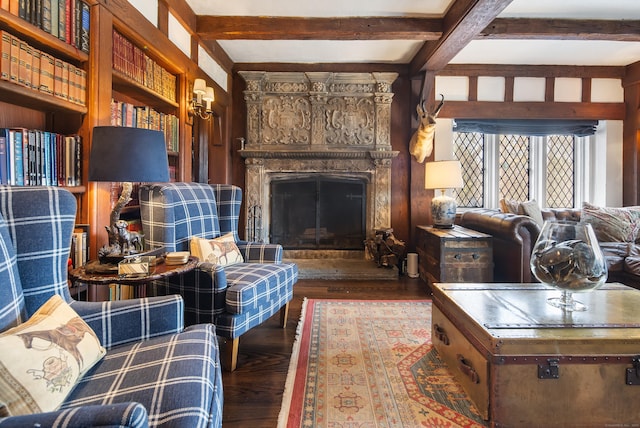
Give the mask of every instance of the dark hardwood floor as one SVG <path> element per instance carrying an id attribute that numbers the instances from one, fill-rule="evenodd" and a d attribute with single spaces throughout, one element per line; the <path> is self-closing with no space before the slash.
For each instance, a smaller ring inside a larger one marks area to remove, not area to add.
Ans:
<path id="1" fill-rule="evenodd" d="M 238 367 L 233 373 L 223 372 L 224 396 L 224 407 L 223 424 L 224 428 L 271 428 L 276 427 L 292 348 L 304 298 L 329 299 L 368 299 L 372 300 L 395 299 L 430 299 L 430 289 L 421 279 L 412 279 L 405 276 L 396 281 L 343 281 L 299 280 L 294 289 L 294 297 L 290 305 L 288 320 L 284 329 L 279 326 L 279 315 L 274 316 L 266 322 L 244 334 L 240 339 Z"/>

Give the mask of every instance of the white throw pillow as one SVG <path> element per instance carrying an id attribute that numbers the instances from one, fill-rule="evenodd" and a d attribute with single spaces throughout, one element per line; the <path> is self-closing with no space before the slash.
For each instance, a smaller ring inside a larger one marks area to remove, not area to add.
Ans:
<path id="1" fill-rule="evenodd" d="M 48 300 L 28 321 L 5 332 L 0 334 L 0 416 L 11 416 L 53 411 L 59 407 L 84 373 L 96 364 L 106 353 L 95 333 L 60 296 L 56 295 Z"/>
<path id="2" fill-rule="evenodd" d="M 236 244 L 232 232 L 218 238 L 210 239 L 205 239 L 193 236 L 190 241 L 190 246 L 191 254 L 196 257 L 201 261 L 223 266 L 227 266 L 243 262 L 244 261 L 241 253 Z"/>

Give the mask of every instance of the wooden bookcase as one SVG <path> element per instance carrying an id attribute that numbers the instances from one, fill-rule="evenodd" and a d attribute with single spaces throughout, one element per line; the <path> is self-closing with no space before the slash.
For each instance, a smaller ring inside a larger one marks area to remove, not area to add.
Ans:
<path id="1" fill-rule="evenodd" d="M 29 83 L 34 83 L 33 88 L 10 80 L 0 80 L 0 128 L 21 128 L 51 132 L 67 135 L 79 134 L 88 110 L 87 106 L 61 98 L 53 94 L 53 87 L 50 93 L 40 89 L 38 82 L 40 78 L 38 72 L 36 80 L 29 77 Z M 30 48 L 39 53 L 38 57 L 46 55 L 54 60 L 58 60 L 81 70 L 87 71 L 89 55 L 73 46 L 46 32 L 34 25 L 10 13 L 6 10 L 0 9 L 0 30 L 13 37 Z M 85 180 L 81 180 L 80 186 L 66 187 L 75 194 L 81 194 L 86 191 Z"/>
<path id="2" fill-rule="evenodd" d="M 0 127 L 20 127 L 46 130 L 63 134 L 79 134 L 82 138 L 82 185 L 69 189 L 76 194 L 78 201 L 77 223 L 89 224 L 90 257 L 95 258 L 98 249 L 108 242 L 108 238 L 104 228 L 109 222 L 109 214 L 111 210 L 111 184 L 87 182 L 88 162 L 91 144 L 91 131 L 93 127 L 111 125 L 111 105 L 112 99 L 137 105 L 148 106 L 159 112 L 176 116 L 178 120 L 178 151 L 169 151 L 169 163 L 176 181 L 190 180 L 191 174 L 191 158 L 184 155 L 191 153 L 191 127 L 188 115 L 187 83 L 200 74 L 197 64 L 185 55 L 171 43 L 163 32 L 145 19 L 136 9 L 127 2 L 100 0 L 86 0 L 90 10 L 90 36 L 88 53 L 66 43 L 8 11 L 0 9 L 0 28 L 24 40 L 38 49 L 84 70 L 87 74 L 85 105 L 80 105 L 7 81 L 0 80 Z M 176 77 L 176 93 L 174 99 L 168 98 L 114 70 L 112 66 L 112 35 L 114 30 L 143 50 L 146 55 Z"/>

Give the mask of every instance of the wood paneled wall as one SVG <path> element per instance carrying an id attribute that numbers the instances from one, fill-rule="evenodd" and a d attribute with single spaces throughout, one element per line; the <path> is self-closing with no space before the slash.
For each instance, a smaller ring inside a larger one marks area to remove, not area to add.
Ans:
<path id="1" fill-rule="evenodd" d="M 625 182 L 624 205 L 638 204 L 638 185 L 637 170 L 639 165 L 637 145 L 639 144 L 640 65 L 627 67 L 487 66 L 447 66 L 439 76 L 468 76 L 470 81 L 468 101 L 448 101 L 440 113 L 440 117 L 506 117 L 519 118 L 542 117 L 569 118 L 621 119 L 625 120 L 625 159 L 623 163 Z M 436 84 L 425 85 L 422 78 L 410 79 L 408 67 L 373 64 L 327 64 L 309 65 L 287 64 L 236 64 L 233 70 L 294 71 L 394 71 L 400 74 L 393 86 L 394 97 L 391 114 L 391 141 L 393 149 L 399 151 L 399 156 L 392 161 L 392 226 L 397 237 L 407 242 L 410 249 L 414 249 L 413 232 L 417 225 L 430 224 L 430 203 L 434 192 L 424 189 L 424 165 L 417 162 L 409 155 L 408 148 L 409 139 L 417 123 L 415 119 L 415 105 L 422 96 L 422 86 L 434 88 Z M 229 148 L 232 161 L 232 182 L 243 187 L 245 170 L 244 161 L 237 152 L 240 147 L 239 139 L 244 137 L 246 125 L 246 107 L 243 94 L 245 82 L 234 72 L 232 91 L 233 114 Z M 547 78 L 545 102 L 513 102 L 513 85 L 508 84 L 516 77 L 542 77 Z M 608 78 L 623 79 L 625 90 L 625 103 L 591 103 L 591 78 Z M 552 96 L 555 77 L 577 77 L 583 79 L 582 101 L 574 103 L 555 103 Z M 477 81 L 479 76 L 504 76 L 506 81 L 505 103 L 477 101 Z M 435 99 L 432 94 L 424 99 Z"/>

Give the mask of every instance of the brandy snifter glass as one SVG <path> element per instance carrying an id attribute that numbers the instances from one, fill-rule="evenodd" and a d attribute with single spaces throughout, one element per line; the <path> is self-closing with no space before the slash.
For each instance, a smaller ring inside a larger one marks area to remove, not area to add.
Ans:
<path id="1" fill-rule="evenodd" d="M 548 299 L 549 304 L 567 311 L 583 311 L 587 309 L 586 305 L 573 299 L 573 293 L 593 290 L 601 286 L 607 280 L 607 267 L 591 224 L 569 221 L 546 221 L 534 246 L 530 263 L 532 273 L 539 281 L 548 286 L 563 291 L 561 296 Z"/>

